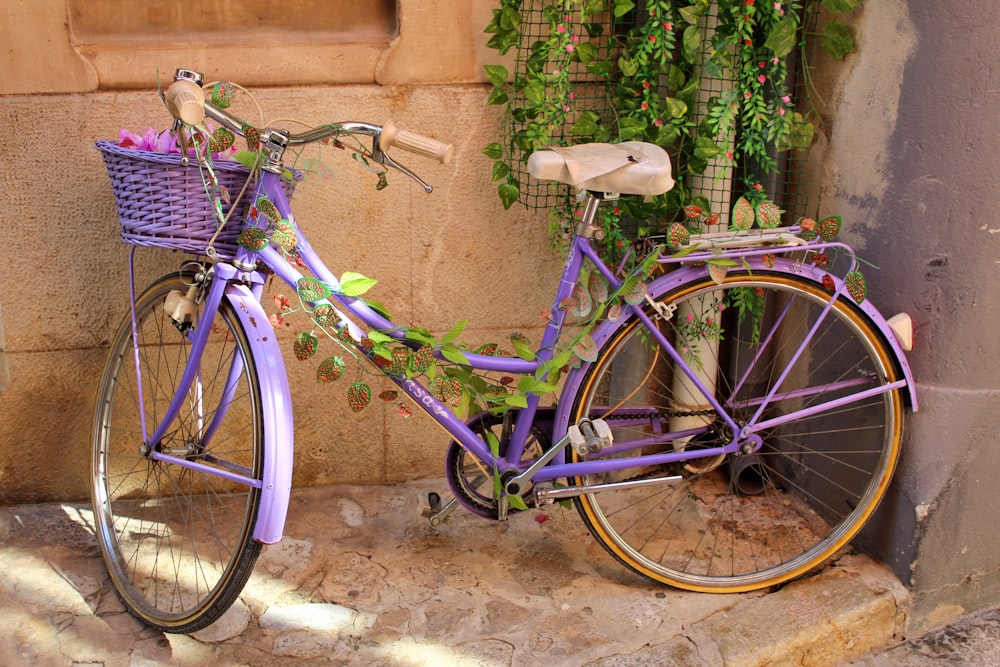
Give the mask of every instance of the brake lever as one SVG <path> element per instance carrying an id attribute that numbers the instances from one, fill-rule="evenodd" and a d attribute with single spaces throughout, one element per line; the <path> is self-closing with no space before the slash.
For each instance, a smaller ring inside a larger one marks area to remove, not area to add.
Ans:
<path id="1" fill-rule="evenodd" d="M 373 137 L 372 158 L 383 165 L 397 170 L 413 180 L 417 183 L 429 194 L 433 191 L 433 187 L 424 181 L 412 171 L 397 162 L 379 147 L 379 136 Z"/>

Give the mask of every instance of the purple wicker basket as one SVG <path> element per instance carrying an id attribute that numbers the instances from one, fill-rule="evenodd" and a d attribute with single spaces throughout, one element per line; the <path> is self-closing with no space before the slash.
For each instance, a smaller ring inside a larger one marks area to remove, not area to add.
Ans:
<path id="1" fill-rule="evenodd" d="M 178 250 L 194 254 L 203 254 L 218 226 L 197 165 L 181 166 L 181 155 L 151 152 L 120 147 L 115 142 L 102 140 L 95 143 L 103 156 L 110 178 L 119 216 L 122 241 L 132 244 Z M 246 212 L 248 195 L 235 202 L 236 208 L 213 244 L 220 256 L 232 258 L 235 254 L 241 222 Z M 225 187 L 232 198 L 236 198 L 249 176 L 249 170 L 241 164 L 230 160 L 217 160 L 212 164 L 220 186 Z M 223 214 L 228 215 L 231 204 L 222 203 Z"/>

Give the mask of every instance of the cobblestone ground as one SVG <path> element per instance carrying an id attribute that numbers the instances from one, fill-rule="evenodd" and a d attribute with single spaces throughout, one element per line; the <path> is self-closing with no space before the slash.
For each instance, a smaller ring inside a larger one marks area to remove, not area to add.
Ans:
<path id="1" fill-rule="evenodd" d="M 733 595 L 696 594 L 658 586 L 626 571 L 590 538 L 574 511 L 557 507 L 520 514 L 501 524 L 459 513 L 437 530 L 419 516 L 419 493 L 443 490 L 443 482 L 431 480 L 390 487 L 335 486 L 296 490 L 284 540 L 265 549 L 241 598 L 219 621 L 192 636 L 164 634 L 147 628 L 127 614 L 113 592 L 97 548 L 88 506 L 55 504 L 0 509 L 0 666 L 67 667 L 113 667 L 378 666 L 601 667 L 650 666 L 717 667 L 801 665 L 825 666 L 890 643 L 906 617 L 907 593 L 885 567 L 859 556 L 846 554 L 821 572 L 775 590 Z"/>
<path id="2" fill-rule="evenodd" d="M 940 667 L 944 665 L 955 665 L 985 667 L 1000 665 L 1000 609 L 993 609 L 963 618 L 949 625 L 907 642 L 843 663 L 841 667 Z"/>

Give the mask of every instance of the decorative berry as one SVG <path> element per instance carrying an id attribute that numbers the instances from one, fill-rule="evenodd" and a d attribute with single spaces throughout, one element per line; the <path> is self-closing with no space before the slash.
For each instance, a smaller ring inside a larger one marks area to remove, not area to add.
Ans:
<path id="1" fill-rule="evenodd" d="M 371 399 L 371 388 L 360 382 L 354 382 L 349 388 L 347 392 L 347 402 L 352 411 L 359 412 L 365 408 L 369 403 Z"/>
<path id="2" fill-rule="evenodd" d="M 268 240 L 264 230 L 254 227 L 248 227 L 241 232 L 238 241 L 239 245 L 250 251 L 257 251 L 261 250 L 267 246 Z"/>
<path id="3" fill-rule="evenodd" d="M 818 267 L 823 267 L 827 266 L 829 262 L 829 258 L 827 254 L 822 252 L 820 253 L 815 253 L 812 258 L 813 263 Z"/>
<path id="4" fill-rule="evenodd" d="M 231 131 L 224 127 L 218 127 L 212 134 L 209 140 L 209 148 L 211 153 L 220 153 L 230 148 L 235 141 L 235 136 Z"/>
<path id="5" fill-rule="evenodd" d="M 591 336 L 587 335 L 583 335 L 573 346 L 573 352 L 580 360 L 591 362 L 596 361 L 598 352 L 597 344 Z"/>
<path id="6" fill-rule="evenodd" d="M 697 220 L 701 217 L 702 213 L 702 209 L 696 205 L 692 204 L 685 207 L 685 213 L 686 217 L 693 220 Z"/>
<path id="7" fill-rule="evenodd" d="M 744 197 L 740 197 L 734 206 L 732 212 L 731 222 L 734 229 L 739 230 L 745 230 L 751 228 L 756 218 L 756 213 L 751 203 Z"/>
<path id="8" fill-rule="evenodd" d="M 266 217 L 270 222 L 274 223 L 281 219 L 280 213 L 271 201 L 265 197 L 261 196 L 256 201 L 254 205 L 260 214 Z"/>
<path id="9" fill-rule="evenodd" d="M 759 226 L 763 229 L 772 229 L 778 227 L 781 223 L 781 215 L 783 212 L 777 205 L 770 201 L 766 200 L 759 204 L 757 211 L 757 221 Z"/>
<path id="10" fill-rule="evenodd" d="M 763 264 L 768 268 L 773 268 L 776 260 L 776 256 L 772 253 L 762 255 L 761 259 Z"/>
<path id="11" fill-rule="evenodd" d="M 414 372 L 421 373 L 426 371 L 435 361 L 433 350 L 429 345 L 425 345 L 414 352 L 411 357 L 411 368 Z"/>
<path id="12" fill-rule="evenodd" d="M 324 304 L 317 307 L 313 312 L 313 319 L 316 324 L 324 328 L 337 325 L 338 319 L 336 311 L 332 306 L 327 304 Z"/>
<path id="13" fill-rule="evenodd" d="M 309 333 L 299 333 L 293 341 L 293 352 L 298 360 L 305 360 L 311 357 L 315 354 L 318 344 L 318 339 L 313 335 Z"/>
<path id="14" fill-rule="evenodd" d="M 687 244 L 690 240 L 690 233 L 686 226 L 681 223 L 673 223 L 670 228 L 668 238 L 671 246 L 676 247 Z"/>
<path id="15" fill-rule="evenodd" d="M 383 401 L 388 402 L 392 402 L 396 400 L 399 396 L 399 392 L 394 390 L 385 390 L 380 393 L 378 397 Z"/>
<path id="16" fill-rule="evenodd" d="M 271 241 L 287 253 L 293 253 L 297 244 L 297 234 L 295 228 L 285 220 L 280 220 L 274 224 L 271 237 Z"/>
<path id="17" fill-rule="evenodd" d="M 703 221 L 704 226 L 713 226 L 719 224 L 720 217 L 721 217 L 719 213 L 714 213 L 706 217 Z"/>
<path id="18" fill-rule="evenodd" d="M 342 375 L 345 369 L 345 365 L 342 359 L 335 356 L 331 356 L 320 363 L 317 372 L 317 380 L 326 383 L 332 382 L 338 380 Z"/>
<path id="19" fill-rule="evenodd" d="M 259 130 L 248 124 L 244 124 L 241 128 L 249 150 L 254 152 L 258 150 L 260 137 Z"/>
<path id="20" fill-rule="evenodd" d="M 299 296 L 303 301 L 314 302 L 322 300 L 328 297 L 331 292 L 328 286 L 320 280 L 315 278 L 306 276 L 299 279 L 296 286 Z"/>
<path id="21" fill-rule="evenodd" d="M 409 418 L 412 416 L 412 412 L 410 408 L 406 405 L 401 402 L 397 407 L 397 411 L 400 416 L 404 418 Z"/>
<path id="22" fill-rule="evenodd" d="M 709 263 L 708 266 L 708 272 L 713 281 L 718 284 L 722 284 L 728 272 L 728 267 L 724 265 Z"/>
<path id="23" fill-rule="evenodd" d="M 223 82 L 219 81 L 213 87 L 211 97 L 212 104 L 222 109 L 230 107 L 236 95 L 237 90 L 235 86 L 228 82 Z"/>
<path id="24" fill-rule="evenodd" d="M 624 300 L 631 305 L 637 305 L 643 302 L 647 293 L 647 285 L 641 281 L 636 283 L 633 288 L 623 295 Z"/>
<path id="25" fill-rule="evenodd" d="M 867 283 L 865 277 L 860 271 L 855 270 L 846 274 L 844 278 L 845 285 L 848 292 L 855 302 L 860 304 L 867 298 Z"/>
<path id="26" fill-rule="evenodd" d="M 410 365 L 411 352 L 406 348 L 401 347 L 393 350 L 391 362 L 386 371 L 390 375 L 400 376 L 405 374 Z"/>
<path id="27" fill-rule="evenodd" d="M 481 346 L 475 350 L 475 353 L 485 356 L 497 356 L 498 346 L 496 343 L 488 343 Z"/>
<path id="28" fill-rule="evenodd" d="M 461 399 L 463 391 L 461 383 L 457 378 L 446 376 L 439 376 L 430 382 L 429 387 L 431 394 L 441 402 L 457 405 Z"/>
<path id="29" fill-rule="evenodd" d="M 593 300 L 598 303 L 605 303 L 608 298 L 608 287 L 606 281 L 596 272 L 589 275 L 588 282 L 588 290 Z"/>
<path id="30" fill-rule="evenodd" d="M 822 282 L 823 286 L 827 291 L 832 293 L 835 289 L 835 283 L 833 279 L 829 274 L 825 274 L 822 278 Z"/>
<path id="31" fill-rule="evenodd" d="M 816 230 L 823 241 L 828 242 L 832 241 L 836 238 L 840 231 L 842 226 L 842 220 L 841 216 L 829 216 L 821 220 L 817 223 Z"/>
<path id="32" fill-rule="evenodd" d="M 282 311 L 286 311 L 291 309 L 291 303 L 289 299 L 284 295 L 279 293 L 275 293 L 273 297 L 274 304 L 276 308 Z"/>

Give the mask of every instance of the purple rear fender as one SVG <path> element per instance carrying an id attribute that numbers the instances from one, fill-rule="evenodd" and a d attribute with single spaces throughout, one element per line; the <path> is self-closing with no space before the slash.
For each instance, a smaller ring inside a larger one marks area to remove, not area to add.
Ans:
<path id="1" fill-rule="evenodd" d="M 260 387 L 260 398 L 263 417 L 263 472 L 260 505 L 253 533 L 254 539 L 266 544 L 276 543 L 282 536 L 290 498 L 292 474 L 294 430 L 292 407 L 287 376 L 278 342 L 265 312 L 247 287 L 232 283 L 226 289 L 226 297 L 231 303 L 245 330 L 256 366 Z"/>
<path id="2" fill-rule="evenodd" d="M 914 379 L 903 350 L 883 315 L 868 300 L 858 306 L 871 322 L 873 326 L 884 338 L 892 355 L 896 368 L 906 383 L 906 396 L 913 411 L 917 411 L 918 405 Z M 573 406 L 573 400 L 590 365 L 585 365 L 571 371 L 566 377 L 553 424 L 553 438 L 557 439 L 567 432 Z M 781 257 L 776 258 L 772 267 L 766 267 L 759 257 L 747 257 L 746 262 L 752 272 L 785 274 L 804 277 L 820 284 L 827 273 L 810 263 L 797 262 Z M 651 299 L 655 299 L 691 281 L 703 279 L 706 274 L 704 267 L 682 266 L 653 281 L 646 289 Z M 624 318 L 615 322 L 606 321 L 597 326 L 592 335 L 599 350 L 629 319 Z M 838 277 L 832 276 L 835 282 L 835 289 L 840 290 L 842 283 Z"/>

